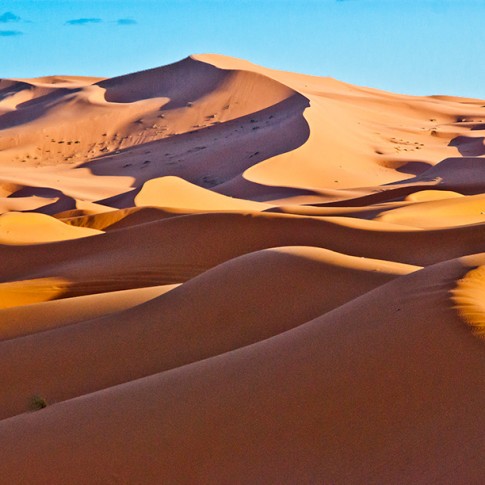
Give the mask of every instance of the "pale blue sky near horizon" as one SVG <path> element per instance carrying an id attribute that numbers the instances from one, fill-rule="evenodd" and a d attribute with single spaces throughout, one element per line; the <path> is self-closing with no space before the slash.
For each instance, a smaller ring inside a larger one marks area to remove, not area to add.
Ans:
<path id="1" fill-rule="evenodd" d="M 0 77 L 32 77 L 53 74 L 88 75 L 109 77 L 172 63 L 194 53 L 217 53 L 238 57 L 273 68 L 331 77 L 350 83 L 410 94 L 446 94 L 485 98 L 485 0 L 134 0 L 0 0 Z"/>

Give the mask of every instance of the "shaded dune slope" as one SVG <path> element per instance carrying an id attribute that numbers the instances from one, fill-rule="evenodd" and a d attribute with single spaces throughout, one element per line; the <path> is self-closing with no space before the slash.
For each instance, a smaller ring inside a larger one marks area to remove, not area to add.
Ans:
<path id="1" fill-rule="evenodd" d="M 443 263 L 386 284 L 307 324 L 254 345 L 184 367 L 62 403 L 33 415 L 19 416 L 0 423 L 2 443 L 10 443 L 0 465 L 1 475 L 17 483 L 35 478 L 54 483 L 74 483 L 82 479 L 96 484 L 113 479 L 154 483 L 158 480 L 197 482 L 236 480 L 276 483 L 284 476 L 286 481 L 352 483 L 377 480 L 387 483 L 455 483 L 459 481 L 480 484 L 484 462 L 479 450 L 484 422 L 483 348 L 450 305 L 450 290 L 469 268 L 485 262 L 482 256 Z M 426 455 L 416 443 L 426 442 Z"/>
<path id="2" fill-rule="evenodd" d="M 54 276 L 67 280 L 66 296 L 70 296 L 138 287 L 183 282 L 211 267 L 240 255 L 262 249 L 281 246 L 302 245 L 322 247 L 354 256 L 367 257 L 423 266 L 448 259 L 485 250 L 482 224 L 426 231 L 394 225 L 348 218 L 316 218 L 278 214 L 252 213 L 210 213 L 178 216 L 114 231 L 84 240 L 81 246 L 77 240 L 33 246 L 0 246 L 0 256 L 4 262 L 1 274 L 4 286 L 12 281 L 23 281 Z M 76 259 L 70 256 L 76 251 Z M 194 240 L 198 244 L 194 250 Z"/>
<path id="3" fill-rule="evenodd" d="M 296 326 L 402 274 L 419 269 L 408 265 L 350 257 L 316 248 L 299 248 L 293 247 L 253 253 L 223 264 L 162 296 L 135 308 L 100 319 L 1 343 L 0 362 L 9 363 L 11 372 L 4 372 L 0 384 L 5 391 L 2 395 L 0 407 L 2 417 L 28 410 L 28 397 L 38 392 L 54 402 L 195 361 L 261 340 Z M 32 359 L 33 352 L 43 355 L 42 360 Z M 56 368 L 59 361 L 63 362 L 62 369 Z"/>

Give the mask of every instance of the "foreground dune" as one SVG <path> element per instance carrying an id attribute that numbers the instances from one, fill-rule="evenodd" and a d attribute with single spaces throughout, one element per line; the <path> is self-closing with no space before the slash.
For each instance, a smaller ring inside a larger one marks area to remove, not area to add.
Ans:
<path id="1" fill-rule="evenodd" d="M 483 437 L 485 395 L 483 345 L 475 338 L 450 304 L 450 291 L 469 268 L 485 262 L 484 256 L 443 263 L 405 277 L 399 278 L 306 324 L 259 343 L 200 362 L 55 405 L 38 413 L 19 416 L 0 423 L 2 444 L 9 444 L 0 466 L 3 478 L 17 483 L 39 480 L 50 483 L 105 483 L 111 481 L 152 483 L 166 481 L 207 483 L 212 482 L 309 483 L 322 482 L 345 483 L 379 482 L 384 483 L 479 483 L 483 476 L 483 457 L 479 452 Z M 426 442 L 426 453 L 420 446 Z"/>
<path id="2" fill-rule="evenodd" d="M 418 269 L 406 265 L 346 256 L 316 248 L 283 248 L 266 252 L 257 252 L 225 263 L 158 298 L 139 306 L 98 319 L 0 343 L 0 367 L 5 365 L 0 382 L 3 391 L 0 401 L 0 418 L 28 410 L 29 397 L 39 392 L 51 401 L 59 401 L 198 360 L 255 342 L 292 328 L 398 276 Z M 40 361 L 29 357 L 33 352 L 44 356 Z"/>
<path id="3" fill-rule="evenodd" d="M 484 305 L 485 279 L 485 101 L 445 96 L 412 97 L 349 85 L 335 80 L 273 70 L 220 55 L 197 55 L 164 67 L 109 79 L 62 76 L 0 81 L 0 484 L 212 483 L 481 484 L 485 475 L 483 452 L 485 389 Z"/>

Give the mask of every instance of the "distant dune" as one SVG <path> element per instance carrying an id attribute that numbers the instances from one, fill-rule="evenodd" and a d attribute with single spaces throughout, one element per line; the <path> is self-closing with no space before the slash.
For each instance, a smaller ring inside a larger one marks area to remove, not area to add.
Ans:
<path id="1" fill-rule="evenodd" d="M 485 101 L 445 96 L 413 97 L 350 85 L 333 79 L 272 70 L 241 60 L 218 55 L 195 55 L 171 65 L 109 79 L 68 76 L 0 80 L 0 426 L 0 484 L 214 483 L 483 484 L 485 477 Z"/>

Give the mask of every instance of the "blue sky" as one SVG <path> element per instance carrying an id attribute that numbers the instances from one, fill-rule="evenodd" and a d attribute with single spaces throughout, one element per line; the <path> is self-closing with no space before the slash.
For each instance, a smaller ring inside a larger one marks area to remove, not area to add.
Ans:
<path id="1" fill-rule="evenodd" d="M 239 57 L 274 68 L 330 76 L 351 83 L 411 94 L 450 94 L 485 98 L 485 0 L 171 0 L 0 0 L 0 77 L 30 77 L 51 74 L 67 74 L 113 76 L 174 62 L 192 53 L 219 53 Z"/>

